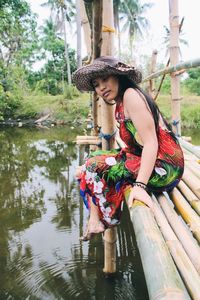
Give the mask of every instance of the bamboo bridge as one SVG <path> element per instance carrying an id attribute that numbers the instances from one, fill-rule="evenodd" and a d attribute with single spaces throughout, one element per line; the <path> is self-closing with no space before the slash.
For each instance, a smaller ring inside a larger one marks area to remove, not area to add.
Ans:
<path id="1" fill-rule="evenodd" d="M 178 185 L 170 195 L 165 192 L 159 195 L 153 195 L 152 199 L 154 203 L 154 213 L 142 203 L 134 200 L 133 207 L 129 209 L 131 219 L 135 233 L 138 247 L 140 254 L 148 290 L 150 300 L 180 300 L 186 300 L 191 299 L 196 300 L 200 300 L 200 249 L 199 245 L 200 241 L 200 149 L 181 138 L 179 138 L 184 154 L 185 164 L 185 170 L 182 179 Z M 114 244 L 116 240 L 116 230 L 110 229 L 105 231 L 110 231 L 111 238 L 108 239 L 104 238 L 105 245 L 104 272 L 109 273 L 115 272 L 115 263 L 116 261 Z M 100 139 L 95 136 L 77 136 L 77 144 L 100 145 Z M 121 140 L 117 138 L 118 145 L 124 146 Z"/>
<path id="2" fill-rule="evenodd" d="M 185 170 L 182 179 L 177 187 L 170 194 L 166 193 L 151 196 L 154 203 L 154 210 L 153 212 L 146 206 L 142 202 L 134 201 L 133 206 L 129 211 L 136 237 L 138 247 L 140 254 L 148 290 L 149 300 L 200 300 L 200 188 L 200 149 L 181 138 L 180 101 L 180 80 L 179 75 L 186 69 L 200 66 L 200 59 L 183 63 L 180 64 L 178 59 L 179 53 L 178 39 L 180 27 L 178 20 L 178 0 L 169 0 L 170 34 L 170 66 L 160 71 L 155 72 L 156 51 L 152 57 L 152 62 L 151 75 L 144 79 L 144 82 L 149 82 L 149 91 L 154 99 L 154 84 L 153 79 L 159 76 L 170 73 L 171 77 L 172 123 L 174 132 L 178 135 L 184 153 L 185 163 Z M 77 144 L 87 144 L 95 147 L 101 143 L 103 149 L 113 148 L 116 142 L 123 147 L 122 142 L 117 136 L 116 140 L 112 134 L 115 130 L 115 123 L 113 119 L 113 106 L 108 106 L 102 101 L 98 101 L 100 104 L 100 111 L 98 111 L 97 97 L 94 93 L 92 110 L 93 118 L 93 131 L 91 136 L 77 136 Z M 93 59 L 100 55 L 113 55 L 113 31 L 109 30 L 101 30 L 103 17 L 103 25 L 113 29 L 112 1 L 108 0 L 103 0 L 103 11 L 99 16 L 95 29 L 92 33 L 93 41 Z M 106 230 L 104 236 L 104 267 L 103 271 L 108 274 L 116 272 L 116 238 L 117 240 L 116 228 Z M 111 136 L 109 143 L 103 138 L 100 139 L 98 135 L 98 115 L 102 115 L 100 125 L 103 132 Z M 102 38 L 102 45 L 100 50 L 99 46 Z M 102 1 L 98 1 L 99 6 Z M 95 14 L 95 4 L 93 8 Z"/>

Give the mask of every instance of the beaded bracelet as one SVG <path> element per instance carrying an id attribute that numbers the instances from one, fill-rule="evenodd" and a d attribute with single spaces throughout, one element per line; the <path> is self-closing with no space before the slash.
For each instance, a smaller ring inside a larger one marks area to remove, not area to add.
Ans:
<path id="1" fill-rule="evenodd" d="M 133 186 L 138 186 L 142 188 L 147 191 L 147 185 L 142 182 L 139 182 L 137 181 L 133 183 Z"/>

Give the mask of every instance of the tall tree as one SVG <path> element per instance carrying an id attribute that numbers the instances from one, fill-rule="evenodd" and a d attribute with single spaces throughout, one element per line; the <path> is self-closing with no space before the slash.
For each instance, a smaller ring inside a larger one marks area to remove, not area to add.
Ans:
<path id="1" fill-rule="evenodd" d="M 55 23 L 56 27 L 60 30 L 64 37 L 65 47 L 65 57 L 67 68 L 68 80 L 68 84 L 71 84 L 71 73 L 69 55 L 68 50 L 67 35 L 66 24 L 66 20 L 69 22 L 67 23 L 71 22 L 71 17 L 75 15 L 74 10 L 75 6 L 74 5 L 74 1 L 72 0 L 64 1 L 66 0 L 48 0 L 48 1 L 42 4 L 42 6 L 48 6 L 51 8 L 52 16 L 54 12 L 56 12 Z"/>
<path id="2" fill-rule="evenodd" d="M 19 61 L 19 64 L 23 63 L 29 59 L 33 53 L 35 49 L 37 44 L 36 25 L 36 21 L 35 17 L 31 12 L 30 8 L 26 1 L 21 0 L 9 1 L 1 2 L 0 11 L 0 55 L 4 62 L 7 67 L 11 63 Z"/>
<path id="3" fill-rule="evenodd" d="M 131 57 L 133 57 L 133 43 L 137 35 L 140 35 L 140 37 L 143 37 L 145 30 L 148 28 L 149 24 L 148 20 L 142 15 L 147 11 L 147 9 L 151 8 L 153 4 L 151 3 L 146 3 L 142 5 L 139 0 L 122 0 L 120 5 L 119 8 L 119 12 L 121 16 L 121 20 L 122 19 L 126 20 L 123 26 L 122 31 L 124 31 L 128 30 L 130 43 L 130 47 Z"/>

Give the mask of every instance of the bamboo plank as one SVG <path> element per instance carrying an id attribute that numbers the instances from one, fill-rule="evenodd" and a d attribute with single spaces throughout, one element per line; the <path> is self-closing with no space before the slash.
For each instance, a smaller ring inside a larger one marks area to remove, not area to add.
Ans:
<path id="1" fill-rule="evenodd" d="M 78 140 L 82 140 L 83 139 L 84 140 L 86 139 L 91 140 L 96 139 L 99 137 L 97 136 L 90 136 L 84 135 L 82 136 L 77 136 L 76 139 Z"/>
<path id="2" fill-rule="evenodd" d="M 165 194 L 165 196 L 163 195 L 159 195 L 161 196 L 157 197 L 159 203 L 165 215 L 165 216 L 162 217 L 166 217 L 169 223 L 182 245 L 196 270 L 200 275 L 200 248 L 197 243 L 197 242 L 193 237 L 191 233 L 186 226 L 182 222 L 172 206 L 173 204 L 168 201 L 170 201 Z"/>
<path id="3" fill-rule="evenodd" d="M 186 199 L 198 214 L 200 215 L 200 202 L 199 198 L 195 195 L 187 185 L 181 180 L 178 185 L 177 188 L 178 186 L 178 188 L 185 197 Z"/>
<path id="4" fill-rule="evenodd" d="M 141 258 L 146 280 L 150 300 L 171 300 L 190 299 L 178 272 L 171 257 L 168 249 L 160 231 L 152 214 L 150 209 L 141 204 L 142 203 L 134 200 L 133 206 L 130 211 L 131 220 L 133 224 L 136 236 L 137 243 L 140 253 Z"/>
<path id="5" fill-rule="evenodd" d="M 200 279 L 199 275 L 194 267 L 194 266 L 185 252 L 181 244 L 174 233 L 167 221 L 166 217 L 165 216 L 157 202 L 155 197 L 153 197 L 154 201 L 154 214 L 157 222 L 160 228 L 171 254 L 180 273 L 182 278 L 184 281 L 190 294 L 194 300 L 200 300 L 200 295 L 199 291 L 200 283 Z M 165 202 L 167 202 L 166 200 L 165 198 Z"/>
<path id="6" fill-rule="evenodd" d="M 185 166 L 186 164 L 187 168 L 189 168 L 192 173 L 194 173 L 194 175 L 200 179 L 200 165 L 198 165 L 198 163 L 192 160 L 190 161 L 185 161 Z"/>
<path id="7" fill-rule="evenodd" d="M 191 189 L 195 195 L 199 198 L 200 198 L 200 179 L 193 174 L 194 173 L 189 170 L 190 169 L 185 168 L 182 178 L 182 179 Z"/>
<path id="8" fill-rule="evenodd" d="M 193 234 L 196 239 L 200 242 L 200 219 L 199 217 L 187 202 L 183 196 L 179 191 L 177 188 L 174 188 L 171 194 L 171 197 L 176 207 L 188 225 Z"/>
<path id="9" fill-rule="evenodd" d="M 97 139 L 95 140 L 80 140 L 76 141 L 76 144 L 79 145 L 84 145 L 82 144 L 87 145 L 100 145 L 98 144 L 102 142 L 101 141 Z"/>
<path id="10" fill-rule="evenodd" d="M 196 149 L 198 148 L 196 147 L 190 143 L 183 140 L 184 139 L 179 138 L 179 141 L 182 147 L 183 147 L 189 151 L 194 154 L 199 158 L 200 158 L 200 150 Z"/>

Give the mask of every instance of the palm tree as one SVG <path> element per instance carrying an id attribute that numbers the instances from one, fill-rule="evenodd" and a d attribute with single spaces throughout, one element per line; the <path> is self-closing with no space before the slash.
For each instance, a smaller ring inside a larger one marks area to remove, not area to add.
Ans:
<path id="1" fill-rule="evenodd" d="M 70 86 L 71 82 L 71 74 L 69 57 L 66 30 L 66 20 L 69 22 L 67 23 L 71 22 L 71 17 L 75 15 L 74 11 L 75 7 L 73 1 L 74 0 L 67 0 L 69 1 L 61 0 L 48 0 L 48 1 L 42 4 L 42 6 L 49 6 L 51 10 L 52 19 L 55 13 L 56 13 L 55 22 L 55 24 L 58 30 L 61 30 L 61 32 L 64 36 L 65 50 L 65 58 L 67 67 L 68 83 Z"/>
<path id="2" fill-rule="evenodd" d="M 163 45 L 165 46 L 166 50 L 166 57 L 169 53 L 169 49 L 170 37 L 170 29 L 166 26 L 165 25 L 163 26 L 165 30 L 165 36 L 163 38 Z M 179 38 L 179 43 L 182 45 L 188 46 L 188 42 L 184 39 L 184 34 L 182 30 L 181 29 L 184 19 L 185 18 L 183 18 L 180 25 L 180 28 L 179 33 L 180 31 Z M 180 55 L 181 57 L 181 51 L 179 47 Z"/>
<path id="3" fill-rule="evenodd" d="M 144 33 L 149 26 L 149 22 L 148 21 L 143 15 L 147 10 L 148 9 L 152 7 L 153 3 L 146 3 L 142 5 L 141 4 L 139 0 L 122 0 L 120 5 L 119 8 L 119 12 L 121 16 L 121 19 L 125 19 L 125 23 L 122 29 L 122 31 L 126 31 L 128 30 L 130 42 L 130 44 L 131 58 L 133 55 L 133 43 L 137 35 L 140 35 L 142 38 L 144 35 Z"/>

